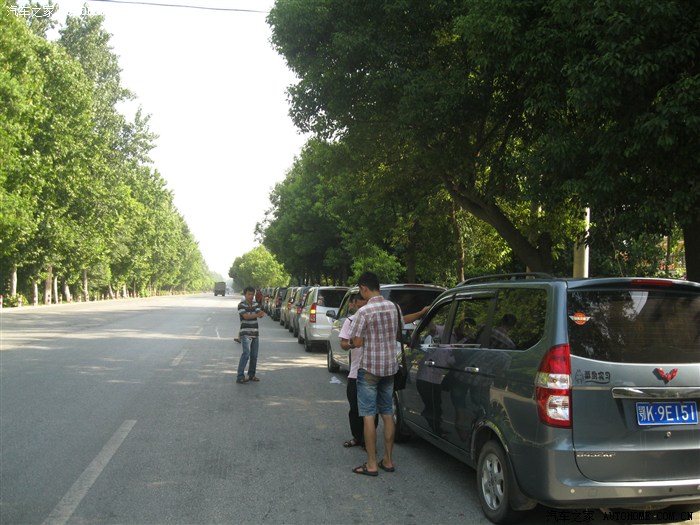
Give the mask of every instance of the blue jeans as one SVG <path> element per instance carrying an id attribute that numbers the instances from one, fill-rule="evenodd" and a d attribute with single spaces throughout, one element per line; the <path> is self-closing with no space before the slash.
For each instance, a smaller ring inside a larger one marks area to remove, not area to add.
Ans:
<path id="1" fill-rule="evenodd" d="M 243 379 L 245 376 L 245 368 L 250 359 L 250 363 L 248 369 L 248 374 L 249 378 L 255 378 L 258 353 L 259 337 L 241 336 L 242 352 L 239 362 L 237 374 L 237 379 Z"/>
<path id="2" fill-rule="evenodd" d="M 358 371 L 357 384 L 357 392 L 359 416 L 389 415 L 393 414 L 393 384 L 394 376 L 379 377 L 372 374 L 363 368 Z"/>

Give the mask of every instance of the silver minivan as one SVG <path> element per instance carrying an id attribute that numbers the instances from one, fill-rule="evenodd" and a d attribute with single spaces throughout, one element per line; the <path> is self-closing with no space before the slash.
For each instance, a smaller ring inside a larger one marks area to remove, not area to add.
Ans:
<path id="1" fill-rule="evenodd" d="M 416 434 L 476 469 L 477 492 L 485 515 L 494 523 L 508 523 L 538 503 L 557 508 L 659 508 L 679 504 L 700 504 L 700 427 L 697 420 L 700 397 L 700 284 L 678 280 L 634 278 L 559 279 L 538 276 L 513 280 L 485 279 L 466 282 L 440 295 L 415 331 L 407 352 L 410 369 L 408 385 L 395 398 L 399 436 Z"/>
<path id="2" fill-rule="evenodd" d="M 315 347 L 326 350 L 330 335 L 331 323 L 325 312 L 332 309 L 337 309 L 349 288 L 342 286 L 316 286 L 309 289 L 304 305 L 298 318 L 298 342 L 304 345 L 305 351 L 310 352 Z"/>

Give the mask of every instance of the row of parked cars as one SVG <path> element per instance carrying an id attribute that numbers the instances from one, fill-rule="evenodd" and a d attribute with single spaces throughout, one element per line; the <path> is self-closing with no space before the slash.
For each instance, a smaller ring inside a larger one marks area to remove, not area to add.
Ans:
<path id="1" fill-rule="evenodd" d="M 348 291 L 348 287 L 338 286 L 292 286 L 270 289 L 262 289 L 262 307 L 273 319 L 289 330 L 299 343 L 304 345 L 305 350 L 309 352 L 316 348 L 325 351 L 328 347 L 331 334 L 331 323 L 325 312 L 333 309 L 337 309 Z"/>
<path id="2" fill-rule="evenodd" d="M 397 440 L 419 436 L 475 469 L 478 495 L 485 515 L 493 523 L 510 523 L 538 504 L 559 508 L 599 508 L 700 510 L 700 428 L 697 405 L 700 400 L 700 283 L 666 279 L 628 278 L 563 279 L 540 274 L 516 274 L 468 280 L 449 290 L 427 285 L 381 285 L 382 296 L 399 304 L 405 314 L 431 305 L 427 314 L 415 324 L 404 325 L 403 353 L 410 373 L 405 389 L 394 394 Z M 348 299 L 357 288 L 330 287 L 300 287 L 283 301 L 277 318 L 308 347 L 326 348 L 329 372 L 349 368 L 348 352 L 340 349 L 338 334 L 348 314 Z"/>

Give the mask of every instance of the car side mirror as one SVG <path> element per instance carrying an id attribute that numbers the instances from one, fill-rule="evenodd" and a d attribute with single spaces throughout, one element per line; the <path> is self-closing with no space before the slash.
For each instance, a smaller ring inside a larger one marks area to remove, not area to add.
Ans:
<path id="1" fill-rule="evenodd" d="M 325 313 L 328 318 L 335 319 L 337 318 L 337 315 L 335 310 L 329 310 Z"/>

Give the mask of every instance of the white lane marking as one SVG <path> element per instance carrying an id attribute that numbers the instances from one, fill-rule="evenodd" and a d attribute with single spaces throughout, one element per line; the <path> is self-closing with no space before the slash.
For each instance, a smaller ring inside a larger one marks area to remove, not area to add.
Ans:
<path id="1" fill-rule="evenodd" d="M 185 349 L 176 357 L 172 360 L 171 365 L 173 367 L 175 367 L 179 365 L 181 361 L 187 353 L 187 349 Z"/>
<path id="2" fill-rule="evenodd" d="M 195 335 L 200 335 L 202 332 L 203 331 L 203 327 L 201 327 L 196 331 Z"/>
<path id="3" fill-rule="evenodd" d="M 119 448 L 136 423 L 136 420 L 125 420 L 107 443 L 80 476 L 53 510 L 43 523 L 43 525 L 64 525 L 71 517 L 88 492 Z"/>
<path id="4" fill-rule="evenodd" d="M 217 339 L 221 339 L 218 329 L 219 328 L 215 328 Z"/>

